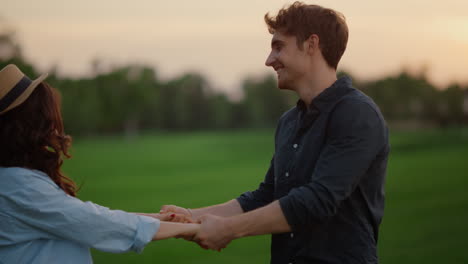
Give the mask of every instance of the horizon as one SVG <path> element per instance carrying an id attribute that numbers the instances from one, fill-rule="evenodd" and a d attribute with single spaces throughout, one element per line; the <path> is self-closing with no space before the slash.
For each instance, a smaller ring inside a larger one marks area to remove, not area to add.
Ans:
<path id="1" fill-rule="evenodd" d="M 230 94 L 237 91 L 243 79 L 249 76 L 257 76 L 275 72 L 263 64 L 270 50 L 271 37 L 263 21 L 264 13 L 276 14 L 279 9 L 293 1 L 268 0 L 225 2 L 212 0 L 171 2 L 143 0 L 138 2 L 122 1 L 98 1 L 84 0 L 80 2 L 63 3 L 56 0 L 48 0 L 30 3 L 24 0 L 6 2 L 1 17 L 16 30 L 16 37 L 26 60 L 43 72 L 56 67 L 60 76 L 79 77 L 93 76 L 92 62 L 98 60 L 106 67 L 139 64 L 155 68 L 159 78 L 170 79 L 187 72 L 201 73 L 213 87 Z M 408 2 L 376 3 L 366 0 L 350 3 L 337 3 L 330 0 L 304 2 L 317 4 L 337 10 L 345 15 L 350 32 L 347 49 L 341 61 L 338 69 L 349 73 L 360 80 L 371 80 L 399 73 L 403 70 L 413 73 L 425 73 L 431 83 L 440 88 L 453 83 L 468 84 L 468 76 L 464 73 L 468 60 L 468 18 L 462 10 L 468 10 L 468 1 L 449 0 L 443 5 L 420 0 Z"/>

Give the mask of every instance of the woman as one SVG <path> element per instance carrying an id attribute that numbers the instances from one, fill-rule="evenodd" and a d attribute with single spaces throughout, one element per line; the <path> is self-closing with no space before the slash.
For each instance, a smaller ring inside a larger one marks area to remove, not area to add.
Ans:
<path id="1" fill-rule="evenodd" d="M 146 244 L 153 240 L 163 239 L 177 236 L 189 238 L 195 235 L 199 228 L 198 224 L 161 222 L 180 216 L 153 214 L 135 214 L 106 208 L 90 202 L 83 202 L 76 198 L 76 184 L 61 172 L 63 157 L 70 157 L 68 150 L 72 139 L 65 134 L 59 104 L 59 94 L 44 81 L 46 74 L 31 82 L 15 65 L 9 65 L 0 71 L 0 263 L 92 263 L 89 247 L 108 252 L 125 252 L 130 251 L 141 252 Z"/>

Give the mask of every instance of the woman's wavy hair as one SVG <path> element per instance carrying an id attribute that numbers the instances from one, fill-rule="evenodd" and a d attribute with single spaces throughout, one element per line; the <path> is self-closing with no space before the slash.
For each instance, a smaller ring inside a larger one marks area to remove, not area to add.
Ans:
<path id="1" fill-rule="evenodd" d="M 52 87 L 43 81 L 35 89 L 26 101 L 17 107 L 1 115 L 0 116 L 0 166 L 5 167 L 21 167 L 38 170 L 45 173 L 63 190 L 68 194 L 72 196 L 76 196 L 77 189 L 75 183 L 61 172 L 61 167 L 63 163 L 63 158 L 71 158 L 68 149 L 71 145 L 71 137 L 65 134 L 64 129 L 60 106 L 61 99 L 59 93 Z"/>

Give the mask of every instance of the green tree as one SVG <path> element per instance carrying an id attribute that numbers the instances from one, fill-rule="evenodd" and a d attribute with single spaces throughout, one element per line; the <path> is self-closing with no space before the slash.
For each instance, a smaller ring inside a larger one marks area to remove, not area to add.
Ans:
<path id="1" fill-rule="evenodd" d="M 267 75 L 261 78 L 248 78 L 243 81 L 243 86 L 245 105 L 249 119 L 248 124 L 253 127 L 275 127 L 281 115 L 287 110 L 293 106 L 296 100 L 294 93 L 286 91 L 280 91 L 277 87 L 276 81 L 273 75 Z"/>

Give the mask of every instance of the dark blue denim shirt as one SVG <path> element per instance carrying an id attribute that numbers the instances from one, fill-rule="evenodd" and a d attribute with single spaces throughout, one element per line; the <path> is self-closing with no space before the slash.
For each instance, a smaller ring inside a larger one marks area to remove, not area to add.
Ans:
<path id="1" fill-rule="evenodd" d="M 244 211 L 250 211 L 278 200 L 285 216 L 292 229 L 292 233 L 272 234 L 271 257 L 271 264 L 306 263 L 377 263 L 377 243 L 378 233 L 384 210 L 384 186 L 389 148 L 388 131 L 384 118 L 372 99 L 353 87 L 349 77 L 342 77 L 316 97 L 308 108 L 302 101 L 281 116 L 275 135 L 275 152 L 264 180 L 255 191 L 244 193 L 237 199 Z"/>

